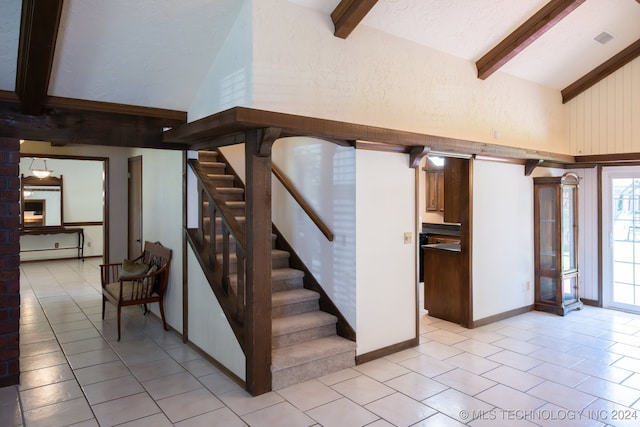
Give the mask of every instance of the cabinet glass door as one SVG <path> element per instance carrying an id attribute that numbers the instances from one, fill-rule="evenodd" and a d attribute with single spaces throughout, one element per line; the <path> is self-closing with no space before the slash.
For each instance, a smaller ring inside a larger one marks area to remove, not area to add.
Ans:
<path id="1" fill-rule="evenodd" d="M 543 270 L 556 270 L 557 241 L 556 240 L 556 197 L 557 192 L 555 187 L 541 187 L 539 190 L 539 207 L 540 223 L 539 250 L 540 268 Z"/>
<path id="2" fill-rule="evenodd" d="M 575 227 L 575 194 L 576 188 L 572 186 L 568 186 L 562 188 L 562 271 L 569 271 L 577 269 L 576 256 L 576 244 L 575 240 L 576 236 Z"/>

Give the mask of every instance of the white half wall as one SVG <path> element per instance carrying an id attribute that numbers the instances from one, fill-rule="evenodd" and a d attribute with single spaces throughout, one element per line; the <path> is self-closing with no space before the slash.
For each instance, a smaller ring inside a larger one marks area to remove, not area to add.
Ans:
<path id="1" fill-rule="evenodd" d="M 533 182 L 531 177 L 525 176 L 523 166 L 498 162 L 474 161 L 473 167 L 472 252 L 473 319 L 475 321 L 494 315 L 532 305 L 534 298 L 534 256 L 533 233 Z"/>
<path id="2" fill-rule="evenodd" d="M 246 380 L 245 370 L 246 358 L 205 276 L 190 246 L 188 246 L 187 253 L 188 273 L 189 335 L 189 340 L 216 360 L 240 378 Z"/>
<path id="3" fill-rule="evenodd" d="M 415 175 L 415 170 L 409 167 L 409 156 L 405 154 L 386 153 L 356 149 L 356 283 L 357 305 L 357 354 L 363 354 L 415 338 L 417 334 L 416 327 L 417 305 L 416 258 Z M 408 232 L 412 237 L 410 244 L 405 244 L 403 235 Z"/>

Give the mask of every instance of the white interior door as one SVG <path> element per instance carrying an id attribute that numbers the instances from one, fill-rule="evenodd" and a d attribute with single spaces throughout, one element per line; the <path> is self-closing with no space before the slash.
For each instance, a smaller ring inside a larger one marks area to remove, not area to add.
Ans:
<path id="1" fill-rule="evenodd" d="M 628 167 L 603 168 L 602 183 L 603 215 L 603 304 L 608 307 L 623 309 L 640 313 L 640 167 L 632 166 Z"/>

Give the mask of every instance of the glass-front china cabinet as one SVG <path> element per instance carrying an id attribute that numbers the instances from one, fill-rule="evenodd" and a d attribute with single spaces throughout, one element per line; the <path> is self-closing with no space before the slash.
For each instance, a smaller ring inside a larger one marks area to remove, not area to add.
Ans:
<path id="1" fill-rule="evenodd" d="M 534 178 L 535 286 L 535 309 L 562 315 L 576 309 L 581 309 L 583 305 L 580 299 L 578 281 L 579 274 L 577 249 L 578 243 L 578 224 L 577 209 L 579 178 L 576 174 L 570 172 L 558 177 L 540 177 Z"/>

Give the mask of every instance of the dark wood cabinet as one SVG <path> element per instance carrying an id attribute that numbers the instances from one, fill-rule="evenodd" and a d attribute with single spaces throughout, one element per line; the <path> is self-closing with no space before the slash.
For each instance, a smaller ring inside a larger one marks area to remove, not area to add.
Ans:
<path id="1" fill-rule="evenodd" d="M 461 158 L 447 158 L 444 170 L 444 179 L 447 184 L 444 190 L 444 222 L 451 223 L 462 223 L 469 209 L 469 201 L 467 197 L 469 193 L 470 183 L 470 160 Z"/>
<path id="2" fill-rule="evenodd" d="M 534 178 L 534 222 L 535 278 L 535 309 L 562 315 L 572 310 L 582 308 L 583 304 L 580 300 L 578 281 L 579 272 L 577 251 L 578 241 L 577 227 L 578 223 L 577 207 L 579 178 L 573 173 L 567 173 L 560 177 L 544 177 Z"/>
<path id="3" fill-rule="evenodd" d="M 426 177 L 426 210 L 434 212 L 444 212 L 444 171 L 435 169 L 425 169 Z"/>

